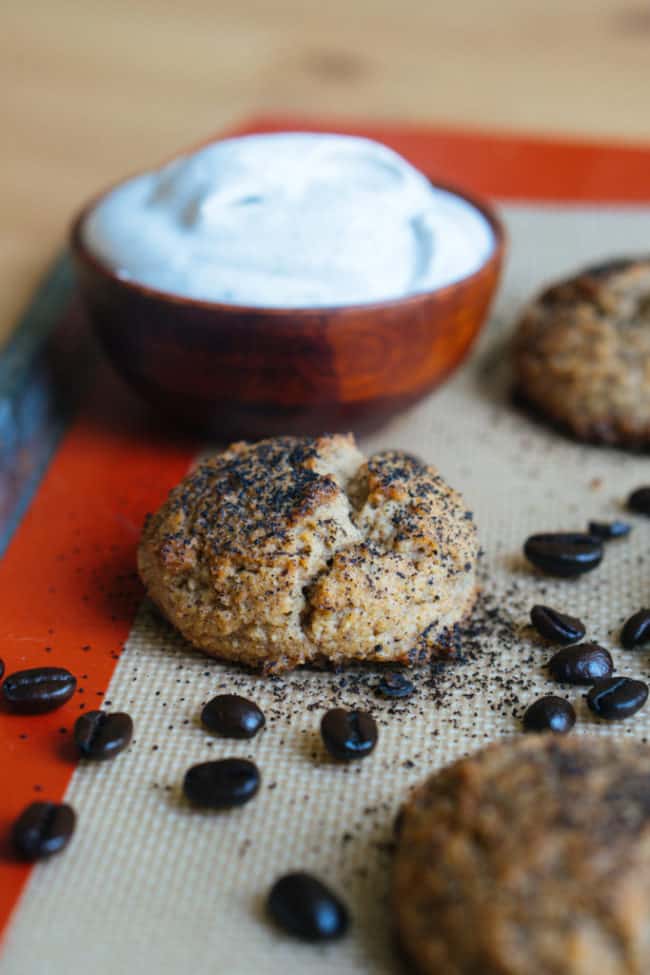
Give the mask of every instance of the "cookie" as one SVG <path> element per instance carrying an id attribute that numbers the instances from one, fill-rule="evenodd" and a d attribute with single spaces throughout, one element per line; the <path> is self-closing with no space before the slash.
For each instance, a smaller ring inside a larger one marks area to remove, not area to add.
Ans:
<path id="1" fill-rule="evenodd" d="M 455 626 L 467 615 L 475 600 L 478 545 L 475 526 L 463 500 L 432 467 L 401 451 L 383 451 L 366 460 L 350 434 L 315 438 L 276 438 L 253 444 L 239 443 L 204 461 L 174 489 L 161 509 L 146 522 L 139 551 L 139 571 L 151 599 L 192 644 L 210 654 L 276 673 L 305 663 L 338 665 L 354 660 L 411 664 L 451 647 Z"/>
<path id="2" fill-rule="evenodd" d="M 647 447 L 650 442 L 650 258 L 621 260 L 591 268 L 546 290 L 527 307 L 520 321 L 514 343 L 514 362 L 519 395 L 547 418 L 572 432 L 579 440 L 638 448 Z"/>
<path id="3" fill-rule="evenodd" d="M 646 975 L 650 970 L 650 748 L 640 743 L 600 738 L 559 739 L 550 735 L 536 735 L 493 745 L 431 777 L 414 793 L 402 816 L 393 879 L 393 902 L 401 944 L 417 971 L 429 975 L 613 975 Z"/>

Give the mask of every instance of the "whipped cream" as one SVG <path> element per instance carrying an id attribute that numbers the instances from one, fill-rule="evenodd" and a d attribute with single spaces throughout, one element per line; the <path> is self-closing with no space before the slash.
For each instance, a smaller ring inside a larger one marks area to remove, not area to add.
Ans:
<path id="1" fill-rule="evenodd" d="M 125 182 L 107 194 L 89 214 L 82 229 L 84 241 L 94 255 L 124 278 L 163 292 L 184 297 L 256 307 L 323 307 L 394 299 L 443 286 L 471 274 L 483 264 L 495 245 L 492 230 L 484 215 L 461 197 L 437 188 L 403 158 L 382 144 L 362 138 L 327 134 L 283 133 L 222 140 Z"/>

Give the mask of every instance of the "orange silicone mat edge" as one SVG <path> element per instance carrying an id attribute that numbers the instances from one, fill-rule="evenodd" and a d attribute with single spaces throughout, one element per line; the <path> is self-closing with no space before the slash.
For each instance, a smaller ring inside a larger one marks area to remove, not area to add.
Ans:
<path id="1" fill-rule="evenodd" d="M 143 432 L 137 420 L 138 410 L 105 373 L 83 412 L 67 433 L 0 565 L 0 653 L 8 673 L 31 666 L 63 666 L 78 677 L 77 694 L 63 707 L 47 715 L 19 716 L 0 708 L 0 740 L 2 744 L 3 800 L 0 812 L 0 935 L 7 924 L 31 869 L 13 857 L 9 842 L 11 823 L 25 805 L 34 800 L 61 801 L 77 762 L 69 733 L 80 712 L 99 708 L 143 593 L 135 572 L 135 551 L 145 513 L 160 504 L 170 487 L 183 476 L 195 451 L 195 445 L 166 443 Z"/>
<path id="2" fill-rule="evenodd" d="M 361 135 L 385 142 L 433 178 L 497 200 L 515 202 L 584 204 L 595 203 L 633 204 L 650 201 L 650 143 L 616 142 L 447 127 L 426 128 L 408 124 L 365 123 L 359 124 L 332 119 L 315 119 L 278 115 L 267 115 L 254 119 L 237 132 L 271 132 L 287 130 L 329 131 Z"/>

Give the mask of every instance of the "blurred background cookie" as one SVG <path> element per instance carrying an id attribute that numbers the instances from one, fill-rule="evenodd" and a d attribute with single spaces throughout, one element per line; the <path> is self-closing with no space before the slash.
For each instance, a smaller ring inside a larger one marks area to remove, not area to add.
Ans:
<path id="1" fill-rule="evenodd" d="M 253 444 L 239 443 L 205 461 L 171 492 L 169 499 L 146 524 L 139 552 L 139 571 L 152 600 L 191 643 L 208 653 L 276 672 L 307 662 L 340 664 L 352 660 L 417 662 L 453 645 L 453 628 L 471 610 L 476 594 L 477 533 L 463 499 L 433 469 L 409 454 L 388 450 L 364 459 L 351 435 L 327 435 L 315 439 L 282 437 Z"/>
<path id="2" fill-rule="evenodd" d="M 393 881 L 393 900 L 401 944 L 418 971 L 430 975 L 504 975 L 640 975 L 650 970 L 650 749 L 644 744 L 596 738 L 559 739 L 548 734 L 497 743 L 433 776 L 416 791 L 402 815 Z"/>
<path id="3" fill-rule="evenodd" d="M 568 429 L 581 440 L 640 448 L 650 444 L 650 258 L 619 260 L 585 270 L 576 276 L 547 289 L 526 308 L 520 321 L 514 343 L 514 358 L 518 389 L 520 396 L 549 419 Z"/>

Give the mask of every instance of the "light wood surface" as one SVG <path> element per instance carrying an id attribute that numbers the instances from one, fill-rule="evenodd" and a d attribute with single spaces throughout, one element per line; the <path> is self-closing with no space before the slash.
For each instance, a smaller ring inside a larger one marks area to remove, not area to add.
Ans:
<path id="1" fill-rule="evenodd" d="M 0 341 L 7 336 L 45 267 L 63 241 L 70 216 L 90 193 L 128 172 L 150 164 L 247 115 L 273 111 L 325 114 L 343 118 L 384 118 L 405 121 L 450 122 L 510 129 L 650 139 L 650 4 L 641 0 L 298 0 L 50 0 L 4 0 L 0 5 Z"/>

